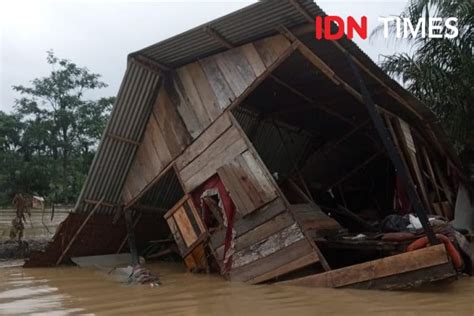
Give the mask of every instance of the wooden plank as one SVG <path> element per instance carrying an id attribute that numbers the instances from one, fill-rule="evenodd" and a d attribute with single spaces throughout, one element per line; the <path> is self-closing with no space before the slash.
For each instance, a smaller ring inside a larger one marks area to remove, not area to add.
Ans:
<path id="1" fill-rule="evenodd" d="M 224 114 L 211 124 L 192 144 L 188 146 L 185 150 L 176 160 L 176 169 L 181 170 L 186 166 L 205 150 L 229 128 L 232 124 L 227 114 Z"/>
<path id="2" fill-rule="evenodd" d="M 282 35 L 278 35 L 266 38 L 259 41 L 254 42 L 254 45 L 259 55 L 267 68 L 274 63 L 283 52 L 290 46 L 290 42 Z"/>
<path id="3" fill-rule="evenodd" d="M 407 156 L 408 163 L 413 173 L 413 177 L 416 181 L 418 191 L 425 205 L 428 210 L 432 210 L 432 206 L 427 193 L 426 185 L 422 176 L 418 163 L 416 153 L 416 149 L 410 127 L 404 120 L 398 118 L 397 123 L 395 126 L 398 131 L 399 135 L 401 139 L 402 148 Z"/>
<path id="4" fill-rule="evenodd" d="M 313 252 L 296 259 L 288 263 L 282 265 L 273 270 L 256 277 L 247 282 L 251 284 L 256 284 L 273 279 L 275 278 L 308 266 L 319 261 L 318 255 Z"/>
<path id="5" fill-rule="evenodd" d="M 446 280 L 455 277 L 457 274 L 452 264 L 450 262 L 443 264 L 403 273 L 377 279 L 349 285 L 350 288 L 363 289 L 393 290 L 405 290 L 434 282 L 440 280 Z"/>
<path id="6" fill-rule="evenodd" d="M 177 110 L 177 106 L 170 99 L 167 89 L 163 86 L 160 90 L 158 97 L 153 108 L 153 114 L 165 139 L 171 155 L 174 158 L 183 151 L 186 146 L 191 142 L 191 136 L 187 130 L 183 121 Z"/>
<path id="7" fill-rule="evenodd" d="M 226 109 L 236 97 L 229 84 L 226 80 L 224 76 L 218 66 L 215 59 L 212 55 L 211 57 L 206 58 L 199 61 L 209 81 L 209 83 L 215 94 L 219 105 L 222 110 Z"/>
<path id="8" fill-rule="evenodd" d="M 252 68 L 248 62 L 241 48 L 235 48 L 220 54 L 214 56 L 214 57 L 219 68 L 224 77 L 234 93 L 237 96 L 243 93 L 250 85 L 256 78 L 255 74 Z"/>
<path id="9" fill-rule="evenodd" d="M 238 170 L 237 176 L 240 176 L 240 182 L 251 203 L 252 208 L 246 210 L 245 215 L 250 213 L 272 199 L 274 197 L 268 197 L 262 189 L 252 171 L 243 157 L 249 151 L 247 150 L 237 157 L 234 162 L 236 167 L 234 170 Z"/>
<path id="10" fill-rule="evenodd" d="M 265 239 L 289 226 L 295 223 L 294 219 L 292 217 L 289 213 L 284 213 L 277 216 L 257 227 L 240 236 L 234 240 L 234 247 L 235 251 L 239 251 L 248 247 Z M 224 252 L 224 245 L 218 247 L 215 252 L 217 256 L 218 260 L 222 260 Z"/>
<path id="11" fill-rule="evenodd" d="M 186 66 L 191 77 L 195 87 L 203 105 L 207 112 L 212 122 L 222 113 L 222 109 L 220 107 L 216 96 L 212 88 L 206 75 L 199 62 L 195 62 Z"/>
<path id="12" fill-rule="evenodd" d="M 245 191 L 242 187 L 238 177 L 243 175 L 237 174 L 238 170 L 234 170 L 235 166 L 228 164 L 217 169 L 217 173 L 227 190 L 237 210 L 240 214 L 245 215 L 247 210 L 252 208 L 253 206 L 249 200 Z"/>
<path id="13" fill-rule="evenodd" d="M 278 198 L 262 208 L 256 212 L 252 213 L 236 222 L 233 227 L 236 233 L 235 239 L 258 226 L 270 220 L 285 211 L 286 207 L 283 202 L 282 199 Z M 212 235 L 210 239 L 210 243 L 213 249 L 215 249 L 222 245 L 224 242 L 226 231 L 225 227 Z"/>
<path id="14" fill-rule="evenodd" d="M 443 172 L 438 162 L 434 161 L 433 165 L 436 173 L 440 182 L 446 197 L 451 205 L 453 205 L 454 200 L 454 196 L 453 192 L 452 192 L 444 173 Z"/>
<path id="15" fill-rule="evenodd" d="M 156 176 L 160 174 L 172 158 L 162 133 L 153 115 L 151 115 L 146 128 L 141 145 L 138 149 L 134 160 L 128 173 L 124 187 L 126 187 L 132 197 L 143 189 L 154 180 Z"/>
<path id="16" fill-rule="evenodd" d="M 247 149 L 245 142 L 241 137 L 238 131 L 234 128 L 230 128 L 222 135 L 194 160 L 180 171 L 180 176 L 183 182 L 185 191 L 189 192 L 201 184 L 215 173 L 218 168 L 227 163 Z"/>
<path id="17" fill-rule="evenodd" d="M 192 137 L 192 138 L 196 138 L 209 123 L 210 123 L 209 118 L 204 117 L 202 111 L 204 109 L 196 109 L 187 94 L 186 88 L 182 82 L 179 74 L 175 73 L 172 77 L 173 83 L 173 90 L 175 93 L 175 97 L 174 101 L 177 105 L 177 110 L 185 125 L 187 130 Z M 200 115 L 198 115 L 198 111 L 200 111 Z M 189 85 L 189 77 L 188 80 Z"/>
<path id="18" fill-rule="evenodd" d="M 414 251 L 388 257 L 363 263 L 326 272 L 292 280 L 281 282 L 281 284 L 305 286 L 328 287 L 339 287 L 389 276 L 407 272 L 442 264 L 448 262 L 448 258 L 444 244 L 433 246 Z"/>
<path id="19" fill-rule="evenodd" d="M 183 206 L 185 213 L 190 222 L 193 229 L 196 235 L 196 236 L 200 236 L 204 231 L 205 230 L 201 230 L 201 225 L 198 224 L 198 218 L 200 217 L 196 217 L 189 204 L 188 203 L 184 203 Z"/>
<path id="20" fill-rule="evenodd" d="M 439 190 L 440 185 L 439 185 L 434 172 L 433 166 L 432 166 L 430 158 L 425 147 L 421 148 L 422 155 L 426 165 L 430 177 L 435 191 L 436 196 L 438 200 L 438 201 L 442 201 Z"/>
<path id="21" fill-rule="evenodd" d="M 252 42 L 248 44 L 244 45 L 241 48 L 244 55 L 246 57 L 254 72 L 257 77 L 259 76 L 265 71 L 266 67 Z"/>
<path id="22" fill-rule="evenodd" d="M 308 240 L 302 239 L 281 250 L 261 259 L 239 268 L 232 269 L 229 273 L 229 279 L 233 281 L 239 281 L 246 282 L 264 274 L 274 270 L 297 259 L 308 255 L 314 252 Z M 257 281 L 260 282 L 266 281 L 265 279 L 261 278 Z"/>
<path id="23" fill-rule="evenodd" d="M 126 180 L 126 184 L 131 195 L 134 196 L 140 192 L 141 188 L 144 188 L 147 184 L 147 182 L 143 176 L 142 172 L 143 168 L 143 166 L 140 161 L 139 159 L 135 159 L 129 171 L 128 172 Z"/>
<path id="24" fill-rule="evenodd" d="M 300 224 L 304 230 L 311 230 L 312 236 L 317 235 L 318 231 L 322 235 L 329 233 L 334 233 L 342 231 L 343 227 L 334 219 L 330 217 L 326 214 L 315 204 L 307 203 L 309 204 L 292 204 L 290 207 L 294 214 L 296 219 Z"/>
<path id="25" fill-rule="evenodd" d="M 248 151 L 246 151 L 234 160 L 218 169 L 217 172 L 229 193 L 240 214 L 244 216 L 252 212 L 277 197 L 276 191 L 265 175 L 261 165 L 257 162 L 253 155 Z"/>
<path id="26" fill-rule="evenodd" d="M 194 204 L 194 202 L 191 198 L 188 202 L 188 204 L 194 217 L 195 218 L 201 232 L 206 232 L 206 228 L 199 213 Z"/>
<path id="27" fill-rule="evenodd" d="M 160 129 L 153 115 L 151 115 L 147 128 L 140 147 L 137 154 L 138 158 L 141 159 L 141 172 L 147 179 L 148 183 L 152 181 L 154 177 L 160 173 L 166 165 L 170 162 L 172 158 L 167 146 L 166 142 Z"/>
<path id="28" fill-rule="evenodd" d="M 185 66 L 180 68 L 176 70 L 177 75 L 176 80 L 177 78 L 178 88 L 179 89 L 184 102 L 188 104 L 188 109 L 192 108 L 194 112 L 199 123 L 199 128 L 194 135 L 192 132 L 191 134 L 194 138 L 212 122 L 212 120 L 208 111 L 207 106 L 203 102 L 194 83 L 192 75 L 189 72 L 187 66 Z M 180 112 L 182 116 L 183 118 L 183 113 Z"/>
<path id="29" fill-rule="evenodd" d="M 258 192 L 264 203 L 274 199 L 278 195 L 275 188 L 269 179 L 266 175 L 266 167 L 256 159 L 255 155 L 249 150 L 241 154 L 242 160 L 246 164 L 242 164 L 247 170 L 254 180 L 258 187 Z"/>
<path id="30" fill-rule="evenodd" d="M 173 217 L 180 232 L 186 245 L 188 248 L 196 241 L 198 237 L 195 232 L 190 221 L 186 215 L 184 208 L 182 206 L 176 210 L 173 215 Z"/>
<path id="31" fill-rule="evenodd" d="M 265 257 L 298 241 L 305 238 L 302 232 L 296 223 L 288 227 L 260 242 L 254 244 L 240 251 L 235 252 L 232 257 L 232 268 L 236 268 L 247 265 L 247 264 Z"/>
<path id="32" fill-rule="evenodd" d="M 146 134 L 142 140 L 142 144 L 136 154 L 134 163 L 138 163 L 138 168 L 140 175 L 145 179 L 147 183 L 150 183 L 153 179 L 155 175 L 159 174 L 163 167 L 164 166 L 156 150 L 152 140 L 150 134 Z"/>

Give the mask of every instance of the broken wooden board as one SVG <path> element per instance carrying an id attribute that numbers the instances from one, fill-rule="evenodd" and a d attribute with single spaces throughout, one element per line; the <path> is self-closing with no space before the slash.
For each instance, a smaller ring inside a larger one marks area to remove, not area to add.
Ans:
<path id="1" fill-rule="evenodd" d="M 449 262 L 447 253 L 443 244 L 441 244 L 410 252 L 383 258 L 326 272 L 308 276 L 292 280 L 281 282 L 279 284 L 304 286 L 319 287 L 343 287 L 359 283 L 401 274 L 435 266 L 443 265 Z"/>
<path id="2" fill-rule="evenodd" d="M 235 159 L 239 155 L 247 149 L 247 145 L 236 128 L 232 126 L 223 133 L 223 134 L 216 138 L 214 140 L 206 149 L 197 156 L 187 165 L 183 169 L 178 172 L 184 187 L 185 192 L 190 192 L 203 183 L 213 175 L 215 174 L 217 169 Z"/>
<path id="3" fill-rule="evenodd" d="M 181 254 L 184 258 L 188 269 L 201 269 L 208 264 L 204 261 L 205 257 L 202 243 L 207 237 L 207 232 L 204 224 L 190 196 L 187 195 L 175 204 L 176 205 L 165 214 L 164 217 L 168 224 Z"/>
<path id="4" fill-rule="evenodd" d="M 250 151 L 245 151 L 230 162 L 219 168 L 217 172 L 227 190 L 239 213 L 243 216 L 249 214 L 277 197 L 276 191 L 272 184 L 267 179 L 264 174 L 263 166 L 256 160 Z"/>
<path id="5" fill-rule="evenodd" d="M 335 220 L 327 215 L 315 204 L 291 204 L 290 207 L 297 220 L 301 225 L 304 230 L 313 238 L 329 235 L 333 235 L 339 233 L 345 229 Z"/>
<path id="6" fill-rule="evenodd" d="M 390 290 L 401 290 L 413 288 L 433 282 L 442 280 L 451 281 L 455 279 L 457 275 L 457 273 L 450 262 L 447 263 L 407 272 L 364 282 L 349 285 L 350 288 L 365 289 Z"/>

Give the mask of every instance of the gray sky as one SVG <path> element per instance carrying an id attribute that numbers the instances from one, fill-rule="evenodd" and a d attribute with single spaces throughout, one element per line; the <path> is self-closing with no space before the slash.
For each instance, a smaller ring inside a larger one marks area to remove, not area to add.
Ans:
<path id="1" fill-rule="evenodd" d="M 34 78 L 48 75 L 50 69 L 45 60 L 47 50 L 53 49 L 58 57 L 67 58 L 79 65 L 102 75 L 102 79 L 109 87 L 93 93 L 90 98 L 116 95 L 125 69 L 127 54 L 243 7 L 255 1 L 184 1 L 84 0 L 0 0 L 0 110 L 10 111 L 18 94 L 11 90 L 12 85 L 26 85 Z M 352 15 L 357 18 L 366 14 L 369 22 L 369 32 L 376 26 L 378 17 L 399 13 L 406 4 L 407 0 L 323 0 L 315 2 L 327 13 L 342 16 Z M 388 54 L 395 52 L 395 47 L 382 39 L 374 42 L 367 40 L 363 41 L 356 39 L 356 43 L 373 59 L 377 62 L 380 54 Z"/>

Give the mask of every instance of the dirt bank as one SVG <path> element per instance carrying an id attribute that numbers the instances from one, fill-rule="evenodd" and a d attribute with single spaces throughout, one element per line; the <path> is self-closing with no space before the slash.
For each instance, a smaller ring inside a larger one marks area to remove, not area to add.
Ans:
<path id="1" fill-rule="evenodd" d="M 29 257 L 30 253 L 33 251 L 39 251 L 44 250 L 48 242 L 49 238 L 41 238 L 39 239 L 35 239 L 25 240 L 20 244 L 16 241 L 5 241 L 0 244 L 0 261 L 15 259 L 21 259 Z"/>

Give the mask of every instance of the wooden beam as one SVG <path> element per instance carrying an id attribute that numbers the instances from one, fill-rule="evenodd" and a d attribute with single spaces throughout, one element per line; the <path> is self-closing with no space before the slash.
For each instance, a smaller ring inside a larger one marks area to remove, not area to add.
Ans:
<path id="1" fill-rule="evenodd" d="M 225 47 L 229 49 L 234 48 L 234 45 L 232 44 L 221 35 L 209 26 L 205 26 L 204 28 L 204 32 L 214 39 L 218 42 Z"/>
<path id="2" fill-rule="evenodd" d="M 116 140 L 130 144 L 137 146 L 141 145 L 140 144 L 140 142 L 129 139 L 121 136 L 110 133 L 108 133 L 107 136 Z"/>
<path id="3" fill-rule="evenodd" d="M 134 62 L 151 70 L 159 73 L 164 72 L 168 72 L 173 70 L 173 68 L 157 61 L 146 56 L 138 54 L 134 54 L 136 55 L 132 55 L 130 59 Z"/>
<path id="4" fill-rule="evenodd" d="M 105 197 L 103 197 L 95 206 L 88 215 L 77 230 L 71 239 L 66 247 L 63 251 L 60 256 L 56 262 L 56 265 L 59 265 L 68 251 L 71 247 L 85 226 L 92 216 L 101 205 Z"/>
<path id="5" fill-rule="evenodd" d="M 406 252 L 401 254 L 387 257 L 326 272 L 287 281 L 280 282 L 277 284 L 319 287 L 330 287 L 334 288 L 341 287 L 394 275 L 411 272 L 425 268 L 436 266 L 448 263 L 448 258 L 444 244 L 433 246 L 410 252 Z"/>
<path id="6" fill-rule="evenodd" d="M 370 122 L 370 118 L 362 123 L 354 127 L 349 132 L 345 134 L 334 142 L 332 142 L 328 144 L 317 150 L 314 154 L 327 153 L 338 146 L 338 145 L 342 143 L 360 130 L 367 126 Z"/>
<path id="7" fill-rule="evenodd" d="M 359 171 L 366 166 L 384 152 L 384 150 L 380 150 L 372 155 L 367 159 L 349 172 L 347 173 L 341 178 L 334 183 L 326 187 L 329 189 L 337 186 L 345 181 L 350 178 Z"/>
<path id="8" fill-rule="evenodd" d="M 361 62 L 351 54 L 337 41 L 329 41 L 339 50 L 345 54 L 350 54 L 354 60 L 355 63 L 366 73 L 375 80 L 386 89 L 387 93 L 397 101 L 405 106 L 422 121 L 425 122 L 424 118 L 402 97 L 397 93 L 382 80 L 376 75 L 371 71 Z M 288 0 L 290 4 L 294 6 L 296 10 L 300 12 L 305 18 L 308 22 L 308 25 L 293 31 L 301 34 L 305 34 L 315 31 L 315 18 L 310 14 L 302 7 L 298 1 L 292 0 Z M 325 33 L 324 27 L 322 32 Z"/>
<path id="9" fill-rule="evenodd" d="M 117 254 L 121 252 L 126 243 L 128 239 L 128 233 L 127 233 L 121 243 L 119 247 L 116 252 Z M 140 220 L 142 215 L 142 213 L 138 213 L 138 214 L 134 222 L 133 223 L 133 227 L 134 229 Z"/>

